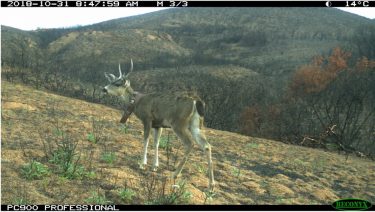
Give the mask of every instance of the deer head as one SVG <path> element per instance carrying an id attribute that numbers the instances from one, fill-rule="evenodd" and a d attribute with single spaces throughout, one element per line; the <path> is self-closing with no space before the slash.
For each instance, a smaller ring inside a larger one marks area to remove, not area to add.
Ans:
<path id="1" fill-rule="evenodd" d="M 120 96 L 126 99 L 129 99 L 129 94 L 130 96 L 133 92 L 133 91 L 130 85 L 130 81 L 128 77 L 131 72 L 132 72 L 133 68 L 133 62 L 131 58 L 130 65 L 130 69 L 126 75 L 123 75 L 122 71 L 121 70 L 121 66 L 119 63 L 119 77 L 116 77 L 115 75 L 105 72 L 105 76 L 108 80 L 110 83 L 101 90 L 105 93 L 116 96 Z"/>

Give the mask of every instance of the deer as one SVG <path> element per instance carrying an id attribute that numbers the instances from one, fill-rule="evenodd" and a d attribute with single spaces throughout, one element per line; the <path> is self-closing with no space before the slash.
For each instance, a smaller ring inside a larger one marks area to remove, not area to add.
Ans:
<path id="1" fill-rule="evenodd" d="M 130 69 L 125 76 L 121 70 L 121 66 L 119 63 L 119 77 L 106 72 L 104 74 L 110 83 L 102 89 L 103 93 L 119 97 L 124 103 L 126 110 L 120 122 L 125 122 L 132 112 L 142 123 L 144 128 L 143 149 L 143 156 L 140 165 L 140 169 L 144 169 L 147 164 L 147 152 L 151 128 L 153 129 L 154 146 L 155 150 L 152 171 L 156 172 L 159 166 L 158 153 L 159 141 L 163 128 L 171 128 L 173 131 L 182 142 L 184 147 L 184 153 L 183 158 L 179 162 L 171 177 L 175 179 L 180 175 L 184 165 L 186 163 L 195 143 L 203 150 L 208 162 L 208 168 L 209 190 L 213 191 L 215 184 L 213 172 L 213 166 L 211 152 L 211 145 L 207 140 L 202 129 L 203 128 L 205 104 L 199 97 L 200 96 L 184 93 L 170 93 L 166 92 L 152 93 L 147 94 L 136 91 L 134 91 L 130 84 L 129 74 L 133 72 L 133 61 L 131 58 L 130 63 Z"/>

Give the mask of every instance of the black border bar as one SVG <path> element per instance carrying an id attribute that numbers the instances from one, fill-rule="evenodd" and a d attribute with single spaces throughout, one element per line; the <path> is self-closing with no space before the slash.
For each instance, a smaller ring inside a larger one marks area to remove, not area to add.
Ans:
<path id="1" fill-rule="evenodd" d="M 172 211 L 236 211 L 250 211 L 254 210 L 259 211 L 313 211 L 336 211 L 331 205 L 114 205 L 110 207 L 105 211 Z M 25 211 L 21 209 L 29 209 L 28 211 L 92 211 L 103 211 L 103 208 L 97 206 L 81 205 L 41 205 L 19 206 L 12 207 L 11 205 L 1 205 L 2 211 Z"/>
<path id="2" fill-rule="evenodd" d="M 351 6 L 351 1 L 188 1 L 188 6 L 191 7 L 347 7 L 347 5 Z M 363 5 L 368 5 L 368 7 L 375 6 L 374 2 L 366 1 L 366 4 L 355 4 L 359 7 L 363 7 Z"/>
<path id="3" fill-rule="evenodd" d="M 44 8 L 53 7 L 354 7 L 352 3 L 353 1 L 191 1 L 187 0 L 167 1 L 160 1 L 156 0 L 152 1 L 125 1 L 121 0 L 107 1 L 20 1 L 14 0 L 16 1 L 1 1 L 1 7 L 46 7 Z M 355 7 L 375 7 L 375 1 L 355 1 Z"/>
<path id="4" fill-rule="evenodd" d="M 63 205 L 1 205 L 1 211 L 198 211 L 254 211 L 252 210 L 261 211 L 338 211 L 331 205 L 68 205 Z M 374 211 L 375 207 L 371 207 L 366 210 L 369 211 Z"/>

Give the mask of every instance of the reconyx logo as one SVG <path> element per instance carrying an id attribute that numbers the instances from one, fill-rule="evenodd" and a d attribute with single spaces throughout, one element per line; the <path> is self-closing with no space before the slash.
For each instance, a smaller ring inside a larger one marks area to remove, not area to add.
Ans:
<path id="1" fill-rule="evenodd" d="M 334 202 L 332 205 L 335 209 L 340 210 L 367 210 L 371 208 L 372 206 L 372 204 L 368 201 L 360 199 L 349 198 L 347 199 L 342 199 Z"/>

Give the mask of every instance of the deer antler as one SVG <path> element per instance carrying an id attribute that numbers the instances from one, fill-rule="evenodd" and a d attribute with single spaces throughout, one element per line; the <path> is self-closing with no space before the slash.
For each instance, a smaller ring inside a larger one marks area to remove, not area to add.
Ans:
<path id="1" fill-rule="evenodd" d="M 127 77 L 133 70 L 133 62 L 131 58 L 130 65 L 130 69 L 128 73 L 127 73 L 125 77 Z"/>
<path id="2" fill-rule="evenodd" d="M 119 64 L 119 78 L 122 78 L 122 74 L 120 62 Z"/>

